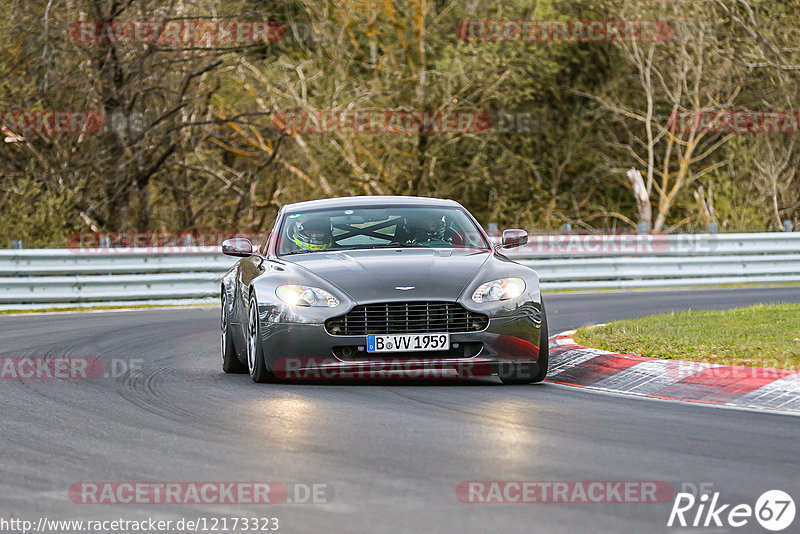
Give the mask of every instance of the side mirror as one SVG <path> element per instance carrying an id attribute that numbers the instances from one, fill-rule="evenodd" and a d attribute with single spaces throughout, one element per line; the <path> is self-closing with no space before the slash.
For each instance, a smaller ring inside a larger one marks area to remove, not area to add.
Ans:
<path id="1" fill-rule="evenodd" d="M 221 248 L 223 254 L 236 257 L 248 257 L 253 255 L 253 249 L 250 240 L 246 238 L 231 238 L 223 241 Z"/>
<path id="2" fill-rule="evenodd" d="M 528 241 L 528 235 L 526 231 L 521 229 L 508 229 L 503 231 L 501 244 L 503 248 L 511 248 L 520 246 L 526 244 Z"/>

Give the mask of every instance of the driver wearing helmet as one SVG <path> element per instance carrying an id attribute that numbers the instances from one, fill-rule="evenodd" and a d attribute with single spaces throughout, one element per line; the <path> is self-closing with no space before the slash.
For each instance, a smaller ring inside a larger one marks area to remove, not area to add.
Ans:
<path id="1" fill-rule="evenodd" d="M 411 230 L 409 242 L 416 244 L 448 244 L 446 237 L 446 226 L 441 214 L 427 212 L 419 215 L 418 219 L 408 222 Z"/>
<path id="2" fill-rule="evenodd" d="M 300 249 L 310 251 L 326 250 L 333 245 L 333 240 L 332 227 L 330 219 L 326 217 L 312 217 L 296 223 L 290 240 Z"/>

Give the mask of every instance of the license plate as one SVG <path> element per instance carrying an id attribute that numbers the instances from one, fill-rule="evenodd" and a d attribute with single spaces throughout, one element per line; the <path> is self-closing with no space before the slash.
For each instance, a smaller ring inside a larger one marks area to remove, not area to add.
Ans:
<path id="1" fill-rule="evenodd" d="M 433 334 L 407 334 L 385 335 L 367 335 L 367 352 L 371 353 L 380 352 L 410 352 L 427 351 L 448 350 L 450 346 L 448 333 L 435 333 Z"/>

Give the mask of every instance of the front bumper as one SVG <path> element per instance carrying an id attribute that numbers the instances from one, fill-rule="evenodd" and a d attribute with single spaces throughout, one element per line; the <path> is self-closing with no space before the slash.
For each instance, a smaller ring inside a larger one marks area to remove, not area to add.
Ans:
<path id="1" fill-rule="evenodd" d="M 277 376 L 285 378 L 388 378 L 404 376 L 409 378 L 471 376 L 486 376 L 500 373 L 504 367 L 510 367 L 520 363 L 536 364 L 539 358 L 539 345 L 542 316 L 539 304 L 530 303 L 510 310 L 504 310 L 489 319 L 489 325 L 482 331 L 450 334 L 451 351 L 400 353 L 366 353 L 366 336 L 333 335 L 327 332 L 324 324 L 295 322 L 274 322 L 281 316 L 265 309 L 260 312 L 262 340 L 267 367 Z"/>

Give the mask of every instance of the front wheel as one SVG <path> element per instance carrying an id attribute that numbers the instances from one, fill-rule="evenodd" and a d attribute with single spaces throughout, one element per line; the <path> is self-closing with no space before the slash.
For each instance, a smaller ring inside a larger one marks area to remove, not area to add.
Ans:
<path id="1" fill-rule="evenodd" d="M 230 330 L 227 301 L 227 295 L 223 287 L 221 299 L 221 346 L 222 368 L 225 373 L 243 373 L 247 372 L 247 368 L 237 357 Z"/>
<path id="2" fill-rule="evenodd" d="M 549 342 L 546 312 L 542 301 L 542 322 L 540 328 L 539 353 L 537 363 L 531 363 L 521 362 L 513 364 L 510 369 L 502 370 L 499 374 L 499 378 L 504 384 L 513 385 L 518 385 L 542 382 L 545 378 L 547 374 L 549 365 Z"/>
<path id="3" fill-rule="evenodd" d="M 531 382 L 536 383 L 544 381 L 548 372 L 549 362 L 549 332 L 547 322 L 547 317 L 543 300 L 541 304 L 542 306 L 542 323 L 540 329 L 540 333 L 539 354 L 537 364 L 536 363 L 537 370 Z"/>
<path id="4" fill-rule="evenodd" d="M 251 294 L 248 310 L 247 347 L 247 353 L 248 369 L 252 380 L 257 383 L 267 383 L 271 378 L 271 373 L 267 370 L 265 362 L 260 330 L 260 324 L 257 300 L 255 294 Z"/>

